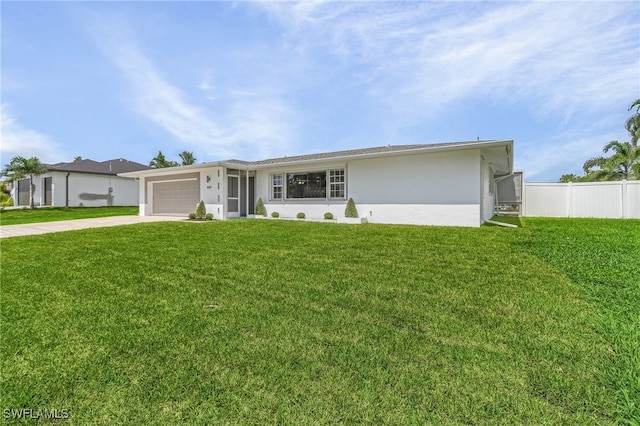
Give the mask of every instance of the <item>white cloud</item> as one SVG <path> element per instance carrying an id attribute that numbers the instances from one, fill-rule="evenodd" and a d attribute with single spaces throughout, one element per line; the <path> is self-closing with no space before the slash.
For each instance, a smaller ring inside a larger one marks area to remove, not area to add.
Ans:
<path id="1" fill-rule="evenodd" d="M 524 99 L 536 112 L 572 114 L 586 110 L 595 111 L 629 102 L 629 86 L 637 82 L 638 58 L 638 8 L 636 3 L 586 2 L 535 2 L 462 3 L 402 2 L 360 3 L 304 2 L 300 3 L 258 3 L 287 30 L 289 43 L 307 50 L 313 46 L 331 49 L 336 58 L 343 57 L 366 68 L 372 91 L 380 100 L 403 113 L 431 111 L 434 115 L 441 107 L 453 105 L 465 98 L 490 95 L 494 102 L 519 103 Z"/>
<path id="2" fill-rule="evenodd" d="M 289 127 L 283 117 L 290 112 L 279 98 L 273 95 L 260 97 L 257 103 L 257 93 L 248 94 L 217 90 L 213 70 L 209 70 L 200 82 L 194 82 L 192 87 L 182 89 L 173 85 L 161 75 L 160 71 L 135 43 L 135 37 L 126 24 L 100 19 L 92 30 L 102 50 L 118 67 L 128 81 L 131 92 L 130 107 L 136 112 L 172 135 L 186 146 L 207 156 L 208 161 L 240 156 L 247 153 L 268 153 L 276 147 L 280 151 L 289 142 Z M 197 88 L 208 102 L 198 104 L 193 96 L 189 97 L 187 89 Z"/>
<path id="3" fill-rule="evenodd" d="M 50 136 L 22 126 L 9 110 L 11 108 L 6 104 L 0 105 L 0 117 L 1 121 L 0 136 L 0 149 L 3 165 L 9 162 L 12 157 L 17 156 L 22 156 L 28 158 L 33 157 L 37 157 L 44 163 L 54 163 L 62 161 L 66 157 L 59 144 L 54 141 Z"/>

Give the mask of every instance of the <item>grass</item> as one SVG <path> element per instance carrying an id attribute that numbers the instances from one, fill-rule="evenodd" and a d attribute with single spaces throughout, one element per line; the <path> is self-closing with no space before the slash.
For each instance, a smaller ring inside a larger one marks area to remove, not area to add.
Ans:
<path id="1" fill-rule="evenodd" d="M 137 215 L 139 210 L 138 206 L 129 206 L 121 207 L 45 207 L 34 209 L 15 209 L 0 211 L 0 225 L 8 225 L 33 223 L 93 218 L 128 215 Z"/>
<path id="2" fill-rule="evenodd" d="M 525 219 L 521 228 L 484 227 L 477 229 L 369 225 L 356 226 L 288 221 L 237 221 L 202 223 L 155 223 L 8 239 L 2 242 L 1 323 L 1 409 L 70 409 L 69 424 L 281 423 L 298 424 L 372 423 L 389 424 L 569 424 L 638 423 L 638 364 L 640 223 L 635 221 Z"/>

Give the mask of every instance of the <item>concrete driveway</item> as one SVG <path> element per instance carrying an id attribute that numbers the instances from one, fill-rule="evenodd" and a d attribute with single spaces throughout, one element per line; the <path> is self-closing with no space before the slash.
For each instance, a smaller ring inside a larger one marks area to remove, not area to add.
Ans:
<path id="1" fill-rule="evenodd" d="M 186 221 L 185 217 L 157 216 L 114 216 L 110 217 L 70 220 L 65 221 L 47 222 L 24 224 L 0 226 L 0 238 L 5 238 L 67 231 L 101 227 L 107 227 L 142 223 L 164 221 Z"/>

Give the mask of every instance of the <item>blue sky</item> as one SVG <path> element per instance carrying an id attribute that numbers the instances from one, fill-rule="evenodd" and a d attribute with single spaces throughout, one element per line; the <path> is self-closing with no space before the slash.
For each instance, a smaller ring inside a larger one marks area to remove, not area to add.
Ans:
<path id="1" fill-rule="evenodd" d="M 515 168 L 524 170 L 528 181 L 556 181 L 562 173 L 580 173 L 583 160 L 598 155 L 609 140 L 629 140 L 623 124 L 631 114 L 626 108 L 640 96 L 640 2 L 141 2 L 1 2 L 1 45 L 2 165 L 16 155 L 37 156 L 46 163 L 72 160 L 76 155 L 99 161 L 121 157 L 147 164 L 161 149 L 168 159 L 177 160 L 179 152 L 192 150 L 199 162 L 236 158 L 247 160 L 393 144 L 433 143 L 482 139 L 515 139 Z"/>

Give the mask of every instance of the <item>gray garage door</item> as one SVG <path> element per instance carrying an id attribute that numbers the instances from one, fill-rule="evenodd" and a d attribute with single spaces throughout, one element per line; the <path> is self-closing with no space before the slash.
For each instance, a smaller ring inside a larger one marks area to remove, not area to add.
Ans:
<path id="1" fill-rule="evenodd" d="M 184 180 L 165 182 L 153 182 L 153 214 L 180 215 L 185 215 L 195 211 L 200 199 L 199 183 L 197 179 L 192 179 L 188 180 Z"/>

